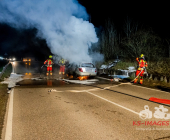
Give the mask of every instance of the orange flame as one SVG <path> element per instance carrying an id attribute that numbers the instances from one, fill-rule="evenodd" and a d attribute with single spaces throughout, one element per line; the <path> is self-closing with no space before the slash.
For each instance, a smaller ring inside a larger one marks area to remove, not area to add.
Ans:
<path id="1" fill-rule="evenodd" d="M 86 80 L 90 77 L 88 76 L 79 76 L 78 79 L 81 80 Z"/>
<path id="2" fill-rule="evenodd" d="M 73 77 L 73 75 L 71 75 L 70 74 L 69 79 L 72 79 Z"/>
<path id="3" fill-rule="evenodd" d="M 52 80 L 47 80 L 47 86 L 52 86 Z"/>

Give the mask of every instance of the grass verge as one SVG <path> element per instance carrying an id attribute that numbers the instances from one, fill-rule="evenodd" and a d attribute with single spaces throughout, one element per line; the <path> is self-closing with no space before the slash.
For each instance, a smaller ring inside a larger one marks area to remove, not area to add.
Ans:
<path id="1" fill-rule="evenodd" d="M 6 69 L 4 73 L 1 77 L 0 81 L 3 81 L 5 79 L 3 78 L 8 78 L 10 75 L 12 71 L 12 66 L 13 65 L 9 64 Z"/>
<path id="2" fill-rule="evenodd" d="M 132 66 L 130 67 L 136 67 L 137 66 L 137 62 L 125 62 L 121 61 L 117 63 L 113 68 L 113 69 L 118 70 L 119 69 L 124 70 L 128 70 L 128 67 Z"/>
<path id="3" fill-rule="evenodd" d="M 2 138 L 2 131 L 4 123 L 4 119 L 6 111 L 6 107 L 8 99 L 9 94 L 7 94 L 7 86 L 9 85 L 5 84 L 0 84 L 0 138 Z"/>
<path id="4" fill-rule="evenodd" d="M 151 88 L 158 89 L 163 91 L 170 92 L 170 83 L 168 83 L 161 81 L 157 81 L 148 79 L 144 79 L 144 82 L 142 86 L 148 87 Z"/>
<path id="5" fill-rule="evenodd" d="M 137 85 L 146 87 L 160 90 L 168 92 L 170 92 L 170 83 L 167 83 L 163 81 L 158 81 L 157 79 L 157 81 L 150 79 L 144 78 L 143 83 L 142 85 L 138 83 L 134 84 Z M 129 82 L 133 80 L 133 78 L 129 77 L 129 78 L 124 79 L 120 82 Z"/>
<path id="6" fill-rule="evenodd" d="M 7 102 L 8 100 L 9 94 L 7 94 L 7 90 L 8 86 L 7 84 L 0 84 L 0 138 L 2 138 L 2 131 L 4 123 L 4 119 L 6 111 Z M 5 80 L 3 79 L 9 77 L 12 71 L 12 66 L 13 65 L 9 64 L 4 73 L 1 77 L 0 81 L 1 81 Z"/>

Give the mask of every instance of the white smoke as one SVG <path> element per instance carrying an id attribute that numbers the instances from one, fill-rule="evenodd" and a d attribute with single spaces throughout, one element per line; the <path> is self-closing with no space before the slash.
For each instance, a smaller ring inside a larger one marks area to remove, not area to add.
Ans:
<path id="1" fill-rule="evenodd" d="M 83 61 L 90 62 L 92 58 L 88 54 L 88 48 L 91 47 L 91 43 L 94 43 L 98 41 L 96 34 L 95 29 L 93 25 L 86 20 L 88 20 L 88 16 L 84 7 L 79 4 L 77 0 L 0 0 L 0 22 L 9 24 L 12 27 L 25 29 L 26 28 L 38 28 L 37 38 L 38 37 L 45 39 L 53 54 L 57 54 L 71 62 L 75 62 L 78 63 Z"/>

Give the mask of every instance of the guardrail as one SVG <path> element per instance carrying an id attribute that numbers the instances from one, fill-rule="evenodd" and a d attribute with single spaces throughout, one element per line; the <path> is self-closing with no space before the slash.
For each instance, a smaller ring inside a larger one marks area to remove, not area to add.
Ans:
<path id="1" fill-rule="evenodd" d="M 126 73 L 123 74 L 123 72 L 118 70 L 108 69 L 98 69 L 98 74 L 102 74 L 117 75 L 127 75 L 130 77 L 135 77 L 135 73 L 137 72 L 128 72 L 128 74 L 127 73 L 125 74 Z M 163 81 L 167 83 L 170 83 L 170 77 L 158 75 L 156 75 L 148 73 L 148 76 L 146 75 L 143 76 L 145 77 L 143 78 L 152 80 L 157 81 Z"/>

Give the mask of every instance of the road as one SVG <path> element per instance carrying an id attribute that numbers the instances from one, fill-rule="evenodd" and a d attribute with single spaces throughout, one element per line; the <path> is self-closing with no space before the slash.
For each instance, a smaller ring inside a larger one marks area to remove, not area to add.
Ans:
<path id="1" fill-rule="evenodd" d="M 170 99 L 170 93 L 150 89 L 126 83 L 120 83 L 107 81 L 96 78 L 83 81 L 62 79 L 58 79 L 57 74 L 50 79 L 38 79 L 42 74 L 44 78 L 46 76 L 38 71 L 37 64 L 29 70 L 19 62 L 15 65 L 16 73 L 24 74 L 24 80 L 18 83 L 18 84 L 13 91 L 13 101 L 11 135 L 12 140 L 163 140 L 170 140 L 170 128 L 169 123 L 170 117 L 166 119 L 164 118 L 155 118 L 154 112 L 156 111 L 155 108 L 162 104 L 152 102 L 148 100 L 150 97 L 154 97 L 166 99 Z M 149 105 L 149 110 L 152 111 L 151 118 L 142 119 L 139 115 L 139 112 L 143 110 L 145 105 Z M 167 109 L 170 115 L 170 106 L 166 105 L 162 106 Z M 35 73 L 32 73 L 32 68 Z M 31 79 L 29 78 L 38 78 L 36 79 Z M 166 112 L 162 115 L 165 116 Z M 16 70 L 20 70 L 20 73 Z"/>

